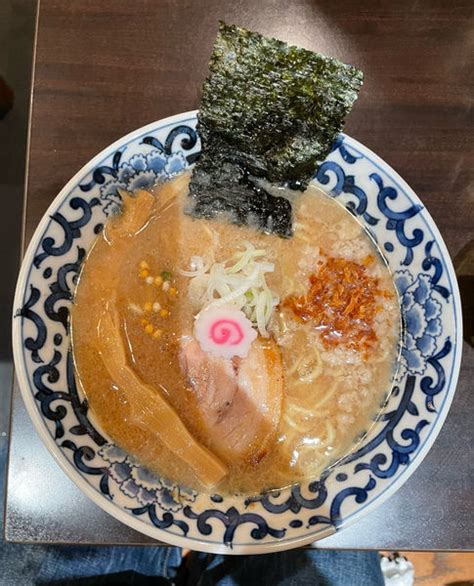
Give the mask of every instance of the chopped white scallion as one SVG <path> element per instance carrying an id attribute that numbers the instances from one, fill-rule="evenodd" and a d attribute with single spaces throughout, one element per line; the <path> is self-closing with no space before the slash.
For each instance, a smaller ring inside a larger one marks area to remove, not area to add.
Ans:
<path id="1" fill-rule="evenodd" d="M 203 309 L 211 307 L 219 307 L 230 304 L 243 312 L 246 316 L 258 330 L 261 336 L 268 337 L 267 327 L 274 309 L 279 304 L 279 298 L 268 286 L 266 282 L 266 274 L 274 272 L 275 268 L 274 263 L 262 261 L 266 253 L 265 249 L 256 249 L 249 241 L 245 245 L 245 250 L 237 252 L 229 261 L 218 263 L 210 259 L 206 260 L 202 257 L 194 256 L 190 259 L 190 271 L 179 271 L 181 275 L 189 277 L 190 281 L 188 292 L 191 301 L 194 306 Z"/>

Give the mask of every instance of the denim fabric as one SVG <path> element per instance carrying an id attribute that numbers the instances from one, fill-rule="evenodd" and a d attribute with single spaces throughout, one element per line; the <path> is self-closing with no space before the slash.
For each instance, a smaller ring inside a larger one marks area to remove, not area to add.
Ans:
<path id="1" fill-rule="evenodd" d="M 46 552 L 46 548 L 41 546 L 29 546 L 17 544 L 7 544 L 0 539 L 0 582 L 1 586 L 30 586 L 35 584 L 35 580 L 40 568 Z"/>
<path id="2" fill-rule="evenodd" d="M 256 585 L 313 586 L 384 586 L 384 581 L 380 566 L 379 557 L 376 552 L 330 551 L 301 549 L 284 552 L 257 556 L 215 556 L 210 562 L 203 574 L 196 583 L 199 586 L 252 586 Z"/>
<path id="3" fill-rule="evenodd" d="M 179 548 L 143 547 L 106 547 L 28 546 L 0 543 L 0 586 L 43 586 L 50 585 L 59 586 L 146 585 L 213 586 L 293 585 L 332 586 L 384 586 L 377 552 L 299 550 L 259 556 L 216 556 L 192 553 L 180 568 L 182 557 Z"/>
<path id="4" fill-rule="evenodd" d="M 177 570 L 181 563 L 181 550 L 177 548 L 149 547 L 71 547 L 51 548 L 46 555 L 37 579 L 37 584 L 41 585 L 52 584 L 123 584 L 168 584 L 172 583 L 176 575 Z"/>
<path id="5" fill-rule="evenodd" d="M 43 546 L 0 543 L 0 586 L 9 586 L 72 585 L 77 586 L 94 585 L 148 585 L 173 584 L 178 568 L 181 563 L 181 550 L 177 548 L 149 547 L 128 547 L 106 546 L 99 547 Z"/>

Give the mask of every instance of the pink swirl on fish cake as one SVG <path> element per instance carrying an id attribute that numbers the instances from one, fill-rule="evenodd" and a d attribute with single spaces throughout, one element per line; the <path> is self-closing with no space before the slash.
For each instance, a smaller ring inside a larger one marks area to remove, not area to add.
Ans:
<path id="1" fill-rule="evenodd" d="M 217 344 L 224 344 L 237 345 L 243 340 L 244 334 L 240 326 L 237 321 L 229 319 L 219 319 L 211 325 L 210 332 L 210 336 L 213 342 Z"/>
<path id="2" fill-rule="evenodd" d="M 194 332 L 197 340 L 203 350 L 217 356 L 225 358 L 231 358 L 235 356 L 246 357 L 257 334 L 250 321 L 240 309 L 233 305 L 212 306 L 201 311 L 196 317 Z"/>

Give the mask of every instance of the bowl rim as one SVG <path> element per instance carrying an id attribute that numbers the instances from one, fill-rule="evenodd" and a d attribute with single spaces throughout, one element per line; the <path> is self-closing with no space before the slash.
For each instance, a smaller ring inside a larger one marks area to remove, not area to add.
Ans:
<path id="1" fill-rule="evenodd" d="M 158 126 L 170 125 L 196 117 L 199 110 L 192 110 L 156 120 L 130 132 L 107 146 L 83 165 L 63 187 L 44 213 L 34 232 L 23 256 L 15 291 L 12 320 L 12 337 L 15 372 L 22 397 L 29 416 L 37 433 L 60 467 L 77 487 L 98 506 L 118 520 L 131 528 L 156 540 L 160 539 L 166 544 L 182 547 L 191 547 L 202 552 L 242 555 L 268 553 L 300 547 L 318 541 L 336 533 L 334 526 L 329 526 L 307 536 L 296 536 L 290 542 L 287 538 L 282 542 L 277 539 L 270 542 L 242 545 L 234 544 L 232 549 L 225 545 L 177 535 L 147 524 L 128 514 L 113 502 L 98 494 L 77 469 L 65 458 L 61 449 L 47 430 L 30 388 L 26 366 L 21 350 L 22 344 L 21 321 L 14 319 L 16 308 L 21 307 L 33 256 L 50 221 L 50 217 L 83 176 L 110 153 L 122 147 L 125 142 L 131 142 L 146 133 L 156 130 Z M 462 354 L 462 318 L 459 289 L 451 258 L 437 226 L 423 203 L 423 215 L 435 238 L 448 274 L 453 296 L 455 325 L 453 345 L 455 351 L 452 363 L 452 374 L 441 409 L 431 427 L 429 435 L 424 439 L 418 451 L 403 472 L 378 495 L 362 508 L 343 520 L 337 531 L 356 522 L 378 507 L 395 493 L 412 475 L 427 455 L 438 435 L 449 412 L 458 381 Z M 414 191 L 393 168 L 370 149 L 349 135 L 343 134 L 353 146 L 371 161 L 375 163 L 413 200 L 422 203 Z"/>

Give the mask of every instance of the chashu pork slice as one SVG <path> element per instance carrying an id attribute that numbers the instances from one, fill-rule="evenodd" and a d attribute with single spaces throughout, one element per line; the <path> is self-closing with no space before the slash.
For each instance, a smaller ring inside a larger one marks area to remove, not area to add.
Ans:
<path id="1" fill-rule="evenodd" d="M 181 366 L 194 395 L 196 411 L 201 431 L 207 440 L 208 447 L 225 461 L 234 463 L 243 462 L 258 463 L 266 454 L 278 428 L 281 416 L 283 397 L 283 375 L 281 354 L 274 340 L 259 338 L 252 344 L 248 357 L 228 359 L 216 357 L 203 351 L 196 339 L 188 338 L 183 341 L 181 356 Z"/>

